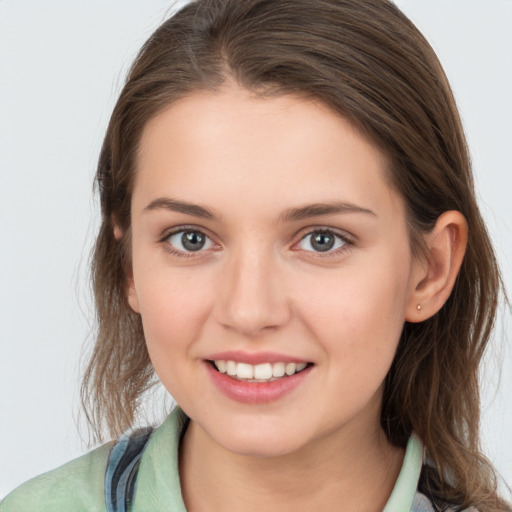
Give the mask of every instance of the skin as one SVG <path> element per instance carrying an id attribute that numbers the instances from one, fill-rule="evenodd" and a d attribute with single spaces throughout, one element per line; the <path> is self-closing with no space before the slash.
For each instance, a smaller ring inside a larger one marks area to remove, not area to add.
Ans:
<path id="1" fill-rule="evenodd" d="M 448 297 L 463 256 L 466 237 L 465 219 L 457 212 L 444 213 L 427 239 L 429 258 L 412 259 L 403 202 L 387 183 L 385 156 L 342 118 L 319 103 L 291 96 L 261 99 L 231 83 L 216 92 L 197 92 L 171 105 L 146 124 L 141 140 L 132 200 L 132 273 L 127 284 L 130 307 L 141 314 L 150 358 L 162 383 L 191 418 L 180 452 L 180 472 L 184 501 L 191 512 L 210 510 L 334 510 L 342 502 L 344 511 L 382 510 L 396 481 L 404 451 L 389 444 L 379 425 L 383 383 L 394 356 L 404 321 L 420 321 L 434 314 Z M 242 404 L 227 397 L 214 386 L 206 369 L 208 355 L 227 350 L 239 350 L 247 353 L 276 352 L 314 363 L 312 369 L 300 385 L 279 400 L 265 404 Z M 344 202 L 345 210 L 297 219 L 284 217 L 287 211 L 313 204 L 330 204 Z M 180 243 L 181 235 L 169 236 L 180 229 L 202 231 L 209 239 L 203 250 L 186 253 Z M 313 230 L 329 230 L 336 239 L 335 249 L 320 253 L 310 243 Z M 199 205 L 216 215 L 208 218 L 167 208 L 162 198 Z"/>

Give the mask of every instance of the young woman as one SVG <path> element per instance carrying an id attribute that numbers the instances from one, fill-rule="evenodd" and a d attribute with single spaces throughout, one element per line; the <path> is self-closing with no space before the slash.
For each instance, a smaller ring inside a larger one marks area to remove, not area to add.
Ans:
<path id="1" fill-rule="evenodd" d="M 42 510 L 174 511 L 235 510 L 344 510 L 348 511 L 511 510 L 497 494 L 495 473 L 479 449 L 478 368 L 492 328 L 501 281 L 493 250 L 476 204 L 466 144 L 452 94 L 437 58 L 423 37 L 392 3 L 381 0 L 199 0 L 184 7 L 154 33 L 141 50 L 114 110 L 96 172 L 103 214 L 92 267 L 99 324 L 98 340 L 84 380 L 83 395 L 92 426 L 100 436 L 104 426 L 115 439 L 131 427 L 142 395 L 158 378 L 179 404 L 160 428 L 129 433 L 68 464 L 19 487 L 0 505 L 3 512 Z"/>

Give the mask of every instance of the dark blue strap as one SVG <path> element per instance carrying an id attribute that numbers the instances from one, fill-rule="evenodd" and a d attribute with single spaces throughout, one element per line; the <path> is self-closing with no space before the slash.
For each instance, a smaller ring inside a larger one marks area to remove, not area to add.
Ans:
<path id="1" fill-rule="evenodd" d="M 146 446 L 153 429 L 148 428 L 135 431 L 129 434 L 123 434 L 112 448 L 108 460 L 105 477 L 105 493 L 107 512 L 129 512 L 135 493 L 136 477 L 141 456 Z"/>

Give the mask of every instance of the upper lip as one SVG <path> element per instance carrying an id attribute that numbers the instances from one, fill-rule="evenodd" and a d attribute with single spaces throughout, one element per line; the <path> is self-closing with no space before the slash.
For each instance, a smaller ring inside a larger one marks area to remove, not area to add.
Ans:
<path id="1" fill-rule="evenodd" d="M 222 360 L 227 361 L 229 360 L 254 365 L 266 363 L 275 363 L 279 362 L 288 363 L 308 363 L 309 361 L 298 357 L 272 352 L 250 352 L 235 350 L 237 351 L 227 351 L 211 354 L 205 358 L 211 361 L 215 361 Z"/>

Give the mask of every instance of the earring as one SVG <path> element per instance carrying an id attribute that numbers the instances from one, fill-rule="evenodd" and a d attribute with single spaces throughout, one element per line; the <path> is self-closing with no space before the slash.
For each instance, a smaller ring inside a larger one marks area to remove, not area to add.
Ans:
<path id="1" fill-rule="evenodd" d="M 416 308 L 419 312 L 422 308 L 421 304 L 418 304 Z"/>

